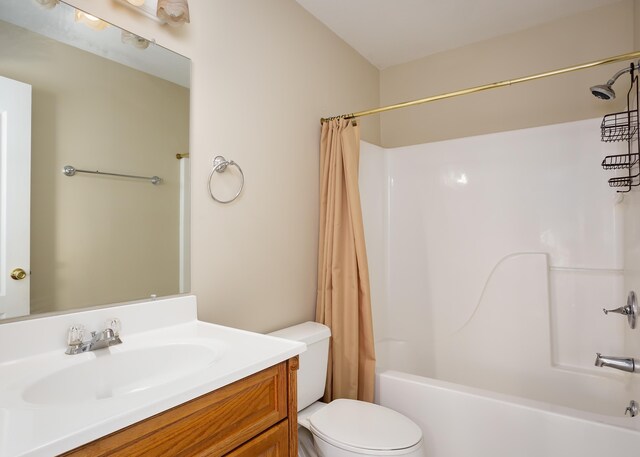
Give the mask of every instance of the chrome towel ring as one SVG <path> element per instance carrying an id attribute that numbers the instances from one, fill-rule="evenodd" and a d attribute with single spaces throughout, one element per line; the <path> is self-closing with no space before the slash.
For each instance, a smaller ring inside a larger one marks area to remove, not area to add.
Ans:
<path id="1" fill-rule="evenodd" d="M 232 202 L 239 196 L 243 189 L 245 180 L 243 172 L 239 165 L 233 161 L 228 161 L 222 156 L 216 156 L 213 161 L 213 169 L 212 169 L 208 179 L 208 188 L 211 198 L 217 202 L 225 204 Z M 211 188 L 212 180 L 214 172 L 223 173 L 227 168 L 227 166 L 235 166 L 240 173 L 241 178 L 241 182 L 240 187 L 236 194 L 229 200 L 221 200 L 215 197 Z"/>

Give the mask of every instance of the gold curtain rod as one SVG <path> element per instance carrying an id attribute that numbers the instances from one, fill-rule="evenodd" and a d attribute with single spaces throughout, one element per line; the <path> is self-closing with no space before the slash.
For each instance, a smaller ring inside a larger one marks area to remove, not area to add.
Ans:
<path id="1" fill-rule="evenodd" d="M 640 58 L 640 51 L 635 51 L 630 53 L 622 54 L 604 59 L 542 73 L 493 83 L 428 97 L 421 99 L 400 103 L 383 107 L 326 118 L 321 118 L 321 123 L 338 118 L 351 119 L 380 113 L 393 110 L 422 104 L 430 102 L 502 87 L 562 74 L 575 71 L 632 59 Z"/>

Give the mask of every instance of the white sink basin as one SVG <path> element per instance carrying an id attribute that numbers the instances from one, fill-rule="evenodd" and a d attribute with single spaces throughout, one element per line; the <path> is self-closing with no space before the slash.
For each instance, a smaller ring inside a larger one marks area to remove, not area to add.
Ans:
<path id="1" fill-rule="evenodd" d="M 305 344 L 197 321 L 197 304 L 194 296 L 179 296 L 113 307 L 108 307 L 9 323 L 0 324 L 0 457 L 47 457 L 58 455 L 218 389 L 290 358 L 305 350 Z M 65 355 L 67 330 L 72 325 L 80 323 L 91 329 L 100 330 L 106 321 L 118 316 L 122 323 L 122 344 L 75 355 Z"/>
<path id="2" fill-rule="evenodd" d="M 222 357 L 226 349 L 224 343 L 214 344 L 207 342 L 207 344 L 181 343 L 118 351 L 117 347 L 87 353 L 88 358 L 39 379 L 24 390 L 22 399 L 33 404 L 69 404 L 106 399 L 138 392 L 190 376 L 209 367 Z"/>

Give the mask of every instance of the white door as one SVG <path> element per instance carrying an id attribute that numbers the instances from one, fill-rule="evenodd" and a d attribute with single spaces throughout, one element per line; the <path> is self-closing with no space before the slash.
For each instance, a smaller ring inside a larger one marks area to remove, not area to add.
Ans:
<path id="1" fill-rule="evenodd" d="M 30 286 L 30 175 L 31 151 L 31 85 L 5 78 L 0 76 L 0 319 L 29 314 Z"/>

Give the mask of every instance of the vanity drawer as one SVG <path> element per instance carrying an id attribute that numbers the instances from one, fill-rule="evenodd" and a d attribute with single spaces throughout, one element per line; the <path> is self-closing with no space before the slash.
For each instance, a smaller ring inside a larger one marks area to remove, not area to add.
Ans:
<path id="1" fill-rule="evenodd" d="M 97 440 L 62 455 L 65 456 L 120 456 L 124 457 L 145 456 L 221 456 L 238 447 L 252 438 L 258 435 L 286 417 L 288 404 L 287 393 L 287 362 L 283 362 L 253 375 Z"/>

